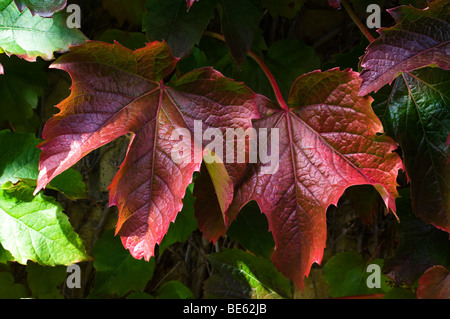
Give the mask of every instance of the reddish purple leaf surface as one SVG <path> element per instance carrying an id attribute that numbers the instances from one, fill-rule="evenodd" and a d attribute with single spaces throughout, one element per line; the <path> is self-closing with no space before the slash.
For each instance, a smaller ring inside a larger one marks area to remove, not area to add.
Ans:
<path id="1" fill-rule="evenodd" d="M 335 9 L 341 8 L 340 7 L 340 2 L 342 1 L 338 0 L 328 0 L 329 5 L 333 7 Z"/>
<path id="2" fill-rule="evenodd" d="M 446 0 L 435 0 L 425 9 L 417 9 L 411 6 L 402 6 L 388 10 L 397 23 L 393 27 L 380 29 L 381 36 L 371 43 L 367 48 L 367 52 L 362 61 L 363 70 L 360 75 L 363 80 L 359 95 L 365 95 L 378 90 L 385 85 L 392 82 L 401 72 L 407 72 L 431 65 L 436 65 L 443 69 L 450 70 L 450 64 L 449 54 L 450 42 L 450 2 Z"/>
<path id="3" fill-rule="evenodd" d="M 199 170 L 201 161 L 194 161 L 195 154 L 185 152 L 182 156 L 192 156 L 178 162 L 172 158 L 172 153 L 180 143 L 180 139 L 174 140 L 172 134 L 176 128 L 194 132 L 195 120 L 202 121 L 202 133 L 208 128 L 241 128 L 245 130 L 251 126 L 251 118 L 255 117 L 254 93 L 242 84 L 231 80 L 211 68 L 197 69 L 167 84 L 162 81 L 172 73 L 177 62 L 166 43 L 155 41 L 138 50 L 132 51 L 116 43 L 89 42 L 85 45 L 72 47 L 70 52 L 53 63 L 52 67 L 64 70 L 72 76 L 71 95 L 57 106 L 61 110 L 46 123 L 43 133 L 45 141 L 41 144 L 40 171 L 36 192 L 45 187 L 54 177 L 74 164 L 91 151 L 127 133 L 134 133 L 126 157 L 110 186 L 110 205 L 118 205 L 119 217 L 116 233 L 120 234 L 124 245 L 135 258 L 149 259 L 153 254 L 155 245 L 161 241 L 169 226 L 181 209 L 185 189 L 192 180 L 193 172 Z M 202 149 L 208 141 L 188 140 L 183 139 L 183 143 L 191 150 Z"/>
<path id="4" fill-rule="evenodd" d="M 199 0 L 186 0 L 187 4 L 187 9 L 189 10 L 194 3 L 195 2 Z"/>
<path id="5" fill-rule="evenodd" d="M 33 15 L 37 14 L 42 17 L 47 18 L 52 17 L 55 12 L 60 11 L 65 8 L 67 4 L 67 0 L 48 0 L 44 1 L 30 0 L 14 0 L 18 8 L 21 12 L 27 7 Z"/>
<path id="6" fill-rule="evenodd" d="M 419 280 L 419 286 L 416 293 L 418 299 L 450 299 L 450 272 L 444 267 L 439 265 L 429 268 Z"/>
<path id="7" fill-rule="evenodd" d="M 393 140 L 381 133 L 383 129 L 382 124 L 372 110 L 371 106 L 372 98 L 358 96 L 361 80 L 358 74 L 349 70 L 334 69 L 324 72 L 316 71 L 299 77 L 292 87 L 288 102 L 290 108 L 286 111 L 264 97 L 260 97 L 258 104 L 260 119 L 254 121 L 254 127 L 258 130 L 265 128 L 272 132 L 279 129 L 279 168 L 274 174 L 268 174 L 262 171 L 272 164 L 250 164 L 247 173 L 235 190 L 235 198 L 228 211 L 230 221 L 234 219 L 241 208 L 251 200 L 255 200 L 266 215 L 276 244 L 273 261 L 279 270 L 294 282 L 299 289 L 303 288 L 303 278 L 309 274 L 312 263 L 321 263 L 327 235 L 326 212 L 329 205 L 336 204 L 347 187 L 362 184 L 373 185 L 381 195 L 387 207 L 395 211 L 396 179 L 399 170 L 402 166 L 400 158 L 394 151 L 397 147 Z M 273 133 L 265 141 L 271 150 Z"/>

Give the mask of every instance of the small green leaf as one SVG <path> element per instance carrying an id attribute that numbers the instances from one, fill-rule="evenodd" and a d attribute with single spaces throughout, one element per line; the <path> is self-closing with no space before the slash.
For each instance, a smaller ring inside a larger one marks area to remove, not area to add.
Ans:
<path id="1" fill-rule="evenodd" d="M 111 13 L 116 19 L 121 26 L 127 21 L 131 22 L 137 25 L 140 25 L 142 21 L 142 17 L 144 9 L 145 0 L 129 0 L 125 1 L 121 0 L 103 0 L 103 7 Z"/>
<path id="2" fill-rule="evenodd" d="M 28 61 L 35 61 L 37 57 L 41 57 L 46 60 L 52 60 L 54 51 L 63 52 L 67 51 L 69 46 L 84 43 L 87 39 L 77 28 L 72 29 L 67 27 L 66 22 L 67 14 L 64 12 L 59 12 L 54 14 L 53 18 L 43 18 L 37 15 L 33 16 L 28 8 L 20 12 L 13 0 L 0 0 L 0 48 L 9 55 L 14 54 Z"/>
<path id="3" fill-rule="evenodd" d="M 14 257 L 8 252 L 10 251 L 5 250 L 1 244 L 0 245 L 0 263 L 5 264 L 9 262 L 10 261 L 14 261 Z"/>
<path id="4" fill-rule="evenodd" d="M 416 299 L 416 298 L 415 294 L 411 291 L 407 289 L 403 288 L 394 287 L 383 296 L 382 299 Z"/>
<path id="5" fill-rule="evenodd" d="M 170 224 L 169 228 L 167 232 L 159 246 L 159 253 L 162 254 L 167 247 L 177 242 L 185 242 L 191 233 L 198 228 L 198 225 L 194 215 L 194 203 L 195 199 L 193 196 L 193 185 L 195 184 L 190 184 L 186 190 L 185 195 L 183 199 L 183 208 L 177 215 L 175 222 Z"/>
<path id="6" fill-rule="evenodd" d="M 91 295 L 100 295 L 104 294 L 122 296 L 133 290 L 140 290 L 144 289 L 147 283 L 152 277 L 155 264 L 154 258 L 151 258 L 148 262 L 144 260 L 137 260 L 130 255 L 128 251 L 124 249 L 119 237 L 114 236 L 114 232 L 111 230 L 105 232 L 95 245 L 93 255 L 95 259 L 94 266 L 96 270 L 95 279 L 95 286 Z"/>
<path id="7" fill-rule="evenodd" d="M 20 180 L 25 182 L 31 186 L 36 186 L 36 180 L 38 176 L 38 166 L 40 150 L 36 147 L 40 140 L 35 138 L 33 134 L 19 133 L 13 133 L 7 129 L 0 132 L 0 149 L 5 151 L 0 154 L 0 186 L 7 182 L 15 183 Z M 86 187 L 83 181 L 83 178 L 79 172 L 72 168 L 55 177 L 47 188 L 59 191 L 69 198 L 73 200 L 87 197 L 86 191 Z"/>
<path id="8" fill-rule="evenodd" d="M 30 63 L 13 56 L 9 58 L 4 54 L 0 59 L 4 69 L 4 75 L 0 76 L 0 94 L 1 98 L 0 117 L 0 121 L 9 121 L 14 127 L 16 131 L 26 131 L 34 133 L 40 124 L 40 121 L 35 111 L 34 111 L 38 104 L 38 98 L 43 95 L 44 90 L 47 86 L 45 68 L 45 64 L 42 60 L 35 63 Z"/>
<path id="9" fill-rule="evenodd" d="M 234 59 L 238 65 L 242 64 L 247 54 L 251 48 L 254 40 L 260 31 L 259 24 L 263 12 L 261 6 L 258 2 L 250 0 L 245 1 L 237 0 L 220 0 L 220 4 L 222 9 L 221 24 L 224 37 Z"/>
<path id="10" fill-rule="evenodd" d="M 143 17 L 143 28 L 149 41 L 166 41 L 169 45 L 173 53 L 176 57 L 180 57 L 184 56 L 199 42 L 203 32 L 206 28 L 213 14 L 213 10 L 216 3 L 215 0 L 200 1 L 188 11 L 185 0 L 166 0 L 162 1 L 154 0 L 147 0 L 145 7 L 147 10 Z"/>
<path id="11" fill-rule="evenodd" d="M 330 258 L 324 267 L 324 278 L 330 288 L 329 293 L 331 297 L 341 297 L 363 295 L 373 294 L 386 292 L 390 290 L 390 287 L 386 285 L 387 277 L 380 273 L 380 288 L 372 288 L 368 287 L 367 282 L 368 277 L 373 273 L 367 269 L 369 264 L 374 264 L 379 266 L 381 271 L 383 267 L 383 260 L 379 259 L 373 259 L 368 262 L 365 261 L 362 256 L 355 252 L 345 252 L 337 254 Z"/>
<path id="12" fill-rule="evenodd" d="M 398 284 L 402 284 L 413 285 L 426 270 L 435 265 L 441 265 L 450 267 L 450 243 L 448 233 L 438 229 L 432 225 L 424 223 L 420 218 L 416 217 L 412 211 L 411 205 L 410 188 L 399 189 L 400 196 L 396 201 L 398 216 L 401 222 L 397 224 L 398 232 L 398 245 L 393 255 L 385 261 L 384 270 Z"/>
<path id="13" fill-rule="evenodd" d="M 249 250 L 258 256 L 266 257 L 270 257 L 273 252 L 274 246 L 275 245 L 272 234 L 270 233 L 266 216 L 260 212 L 259 207 L 255 201 L 252 201 L 243 207 L 236 219 L 230 226 L 226 234 L 233 240 L 237 240 L 244 248 Z"/>
<path id="14" fill-rule="evenodd" d="M 133 50 L 144 47 L 147 40 L 145 34 L 141 32 L 129 32 L 118 29 L 108 29 L 97 38 L 96 40 L 110 43 L 114 43 L 114 40 L 118 42 L 129 49 Z"/>
<path id="15" fill-rule="evenodd" d="M 179 281 L 174 280 L 165 283 L 159 288 L 157 294 L 156 298 L 159 299 L 194 299 L 195 297 L 192 291 L 187 287 Z"/>
<path id="16" fill-rule="evenodd" d="M 86 198 L 87 196 L 85 183 L 83 182 L 83 178 L 81 174 L 75 169 L 72 168 L 65 171 L 53 179 L 49 186 L 54 189 L 59 191 L 64 194 L 68 198 L 73 200 L 77 199 Z"/>
<path id="17" fill-rule="evenodd" d="M 26 268 L 27 272 L 27 279 L 28 285 L 32 293 L 32 297 L 40 299 L 62 299 L 63 297 L 60 290 L 60 286 L 64 284 L 65 279 L 67 275 L 66 268 L 62 266 L 52 267 L 44 267 L 34 263 L 29 262 Z"/>
<path id="18" fill-rule="evenodd" d="M 29 297 L 28 296 L 26 289 L 22 284 L 16 283 L 14 282 L 14 278 L 10 273 L 6 272 L 0 272 L 0 299 L 16 299 Z"/>
<path id="19" fill-rule="evenodd" d="M 290 287 L 290 282 L 280 273 L 276 269 L 270 260 L 255 256 L 238 249 L 224 249 L 222 252 L 211 254 L 208 258 L 214 270 L 214 275 L 207 279 L 205 283 L 205 294 L 206 298 L 228 298 L 251 299 L 273 299 L 288 298 L 291 296 Z"/>
<path id="20" fill-rule="evenodd" d="M 17 133 L 13 133 L 7 129 L 0 132 L 0 186 L 9 181 L 9 182 L 16 183 L 21 178 L 36 179 L 38 174 L 38 162 L 40 150 L 35 146 L 40 142 L 33 134 Z"/>
<path id="21" fill-rule="evenodd" d="M 33 197 L 33 188 L 21 183 L 14 185 L 7 182 L 0 191 L 0 242 L 4 248 L 10 252 L 17 262 L 25 264 L 30 260 L 43 265 L 53 266 L 58 265 L 66 265 L 90 259 L 81 240 L 74 231 L 60 205 L 53 197 L 43 196 L 42 192 Z"/>

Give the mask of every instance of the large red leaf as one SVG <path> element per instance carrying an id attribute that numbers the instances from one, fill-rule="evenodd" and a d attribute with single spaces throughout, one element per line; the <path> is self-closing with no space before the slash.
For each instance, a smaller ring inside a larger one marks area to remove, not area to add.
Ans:
<path id="1" fill-rule="evenodd" d="M 171 74 L 177 62 L 166 43 L 155 41 L 134 52 L 116 43 L 89 42 L 85 45 L 72 47 L 70 52 L 53 63 L 52 67 L 67 71 L 72 77 L 71 95 L 57 106 L 61 110 L 46 123 L 43 133 L 45 141 L 41 144 L 40 171 L 36 192 L 46 186 L 54 177 L 74 164 L 91 151 L 129 132 L 134 133 L 126 157 L 110 186 L 110 204 L 119 207 L 119 219 L 116 232 L 120 234 L 124 245 L 135 258 L 149 259 L 153 254 L 155 245 L 161 241 L 169 226 L 181 209 L 185 189 L 191 183 L 193 172 L 199 170 L 201 162 L 193 157 L 174 162 L 172 152 L 178 149 L 181 140 L 172 138 L 175 129 L 184 129 L 195 134 L 196 120 L 201 121 L 203 133 L 207 128 L 217 128 L 223 131 L 227 128 L 241 128 L 245 130 L 251 126 L 251 119 L 255 117 L 254 93 L 242 84 L 226 78 L 211 68 L 197 69 L 167 84 L 162 80 Z M 182 140 L 195 154 L 184 152 L 183 156 L 195 156 L 208 141 L 187 141 Z M 217 179 L 216 183 L 224 193 L 228 188 Z"/>
<path id="2" fill-rule="evenodd" d="M 279 270 L 294 282 L 298 288 L 302 290 L 304 276 L 309 274 L 312 263 L 321 263 L 327 235 L 326 210 L 330 204 L 336 204 L 347 187 L 360 184 L 373 185 L 381 195 L 387 207 L 395 212 L 396 179 L 401 163 L 399 156 L 394 151 L 397 147 L 393 140 L 382 134 L 383 126 L 371 108 L 372 97 L 358 97 L 361 80 L 358 73 L 348 70 L 333 69 L 325 72 L 315 71 L 298 78 L 292 87 L 288 102 L 289 108 L 285 109 L 263 97 L 259 97 L 260 119 L 254 121 L 254 127 L 258 130 L 266 128 L 274 135 L 275 129 L 279 129 L 279 168 L 274 174 L 268 174 L 263 171 L 272 163 L 249 164 L 248 172 L 235 190 L 235 198 L 228 211 L 230 221 L 249 200 L 256 200 L 262 212 L 266 214 L 276 245 L 272 260 Z M 270 137 L 264 141 L 258 140 L 259 144 L 267 142 L 267 149 L 271 149 L 274 140 Z"/>
<path id="3" fill-rule="evenodd" d="M 450 69 L 449 49 L 450 41 L 450 2 L 446 0 L 435 0 L 425 9 L 418 9 L 411 6 L 402 6 L 387 10 L 396 21 L 396 25 L 390 28 L 383 28 L 379 30 L 381 36 L 371 43 L 367 48 L 367 52 L 362 61 L 363 70 L 360 75 L 363 81 L 360 91 L 361 96 L 378 90 L 386 84 L 391 82 L 401 73 L 432 65 L 448 70 Z"/>

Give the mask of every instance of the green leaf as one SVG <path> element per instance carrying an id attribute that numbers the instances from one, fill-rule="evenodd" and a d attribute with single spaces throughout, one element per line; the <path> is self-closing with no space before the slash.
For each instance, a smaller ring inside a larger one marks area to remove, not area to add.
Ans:
<path id="1" fill-rule="evenodd" d="M 14 54 L 28 61 L 35 61 L 37 57 L 41 57 L 46 60 L 52 60 L 54 52 L 63 52 L 67 51 L 69 46 L 84 43 L 87 38 L 76 28 L 72 29 L 67 27 L 66 22 L 67 14 L 64 12 L 55 13 L 52 19 L 48 18 L 43 18 L 37 15 L 34 17 L 28 9 L 20 12 L 13 0 L 0 0 L 0 48 L 9 55 Z"/>
<path id="2" fill-rule="evenodd" d="M 273 237 L 269 230 L 267 219 L 265 215 L 261 213 L 259 207 L 255 201 L 251 201 L 242 209 L 234 222 L 230 226 L 227 232 L 227 234 L 231 239 L 239 242 L 242 246 L 255 254 L 255 255 L 263 257 L 269 257 L 272 255 L 275 243 L 274 242 Z"/>
<path id="3" fill-rule="evenodd" d="M 147 0 L 145 7 L 147 10 L 143 17 L 143 31 L 145 31 L 149 41 L 166 41 L 176 57 L 181 57 L 187 55 L 192 48 L 199 42 L 203 32 L 206 28 L 213 14 L 213 10 L 216 3 L 214 0 L 201 1 L 187 11 L 186 0 Z"/>
<path id="4" fill-rule="evenodd" d="M 450 127 L 450 72 L 437 68 L 423 68 L 410 72 L 405 72 L 396 78 L 391 86 L 385 86 L 375 97 L 374 109 L 382 121 L 387 132 L 400 146 L 403 156 L 404 165 L 410 181 L 412 206 L 414 213 L 427 223 L 430 223 L 443 230 L 450 232 L 450 166 L 447 162 L 450 154 L 450 145 L 446 145 Z"/>
<path id="5" fill-rule="evenodd" d="M 32 298 L 45 299 L 63 299 L 63 296 L 61 295 L 60 286 L 64 284 L 66 276 L 67 276 L 66 267 L 61 266 L 53 267 L 44 267 L 34 263 L 29 262 L 26 268 L 27 272 L 27 279 L 28 285 L 32 293 Z"/>
<path id="6" fill-rule="evenodd" d="M 45 64 L 41 61 L 38 63 L 31 63 L 21 60 L 16 57 L 8 57 L 4 54 L 0 59 L 4 67 L 5 74 L 0 76 L 0 94 L 1 98 L 0 121 L 8 121 L 14 126 L 15 130 L 35 132 L 40 124 L 40 120 L 34 110 L 35 110 L 38 104 L 38 98 L 43 95 L 44 90 L 47 86 L 46 77 L 46 73 L 44 72 Z"/>
<path id="7" fill-rule="evenodd" d="M 367 262 L 360 255 L 355 252 L 345 252 L 337 254 L 330 258 L 324 267 L 324 279 L 330 287 L 329 293 L 331 297 L 341 297 L 363 295 L 387 292 L 391 289 L 386 285 L 387 277 L 381 274 L 380 282 L 381 286 L 380 288 L 369 288 L 367 284 L 368 276 L 373 273 L 367 271 L 368 264 L 377 264 L 382 270 L 383 264 L 383 260 L 379 259 L 374 259 Z"/>
<path id="8" fill-rule="evenodd" d="M 0 299 L 16 299 L 29 297 L 28 296 L 26 289 L 22 284 L 16 283 L 14 282 L 14 278 L 10 273 L 6 272 L 0 272 Z"/>
<path id="9" fill-rule="evenodd" d="M 259 22 L 262 16 L 262 8 L 258 2 L 251 0 L 219 0 L 222 9 L 221 24 L 224 37 L 234 59 L 238 65 L 241 65 L 252 46 L 254 40 L 260 31 Z"/>
<path id="10" fill-rule="evenodd" d="M 36 146 L 42 140 L 35 138 L 34 134 L 22 133 L 13 133 L 7 129 L 0 132 L 0 150 L 8 150 L 0 154 L 0 186 L 7 182 L 15 183 L 20 180 L 25 182 L 31 186 L 36 186 L 36 180 L 38 176 L 38 166 L 40 150 Z M 87 197 L 86 190 L 82 175 L 72 168 L 57 176 L 50 184 L 47 188 L 59 191 L 69 198 L 73 200 Z"/>
<path id="11" fill-rule="evenodd" d="M 114 16 L 121 26 L 127 21 L 131 22 L 137 25 L 141 25 L 142 21 L 142 17 L 144 9 L 145 0 L 129 0 L 125 1 L 121 0 L 103 0 L 103 7 L 110 12 L 112 16 Z"/>
<path id="12" fill-rule="evenodd" d="M 33 197 L 33 188 L 21 183 L 14 185 L 6 183 L 0 191 L 0 242 L 3 247 L 10 252 L 17 262 L 25 264 L 30 260 L 43 265 L 53 266 L 58 265 L 66 265 L 90 259 L 84 248 L 82 241 L 74 231 L 60 205 L 53 197 L 43 196 L 42 192 Z"/>
<path id="13" fill-rule="evenodd" d="M 69 199 L 74 200 L 83 198 L 87 198 L 86 186 L 84 182 L 81 173 L 72 168 L 64 172 L 59 175 L 53 179 L 48 188 L 53 189 L 59 191 L 63 194 Z"/>
<path id="14" fill-rule="evenodd" d="M 104 294 L 122 296 L 133 290 L 140 290 L 144 289 L 147 283 L 152 277 L 155 264 L 154 258 L 151 258 L 148 262 L 144 260 L 138 260 L 132 257 L 127 250 L 124 249 L 119 237 L 114 236 L 114 232 L 111 230 L 105 232 L 95 245 L 93 255 L 95 259 L 94 266 L 96 270 L 95 279 L 95 286 L 91 295 L 100 295 Z"/>
<path id="15" fill-rule="evenodd" d="M 450 241 L 448 240 L 449 234 L 438 229 L 432 225 L 426 224 L 413 214 L 411 207 L 411 201 L 409 188 L 399 189 L 400 198 L 396 199 L 397 212 L 400 222 L 397 226 L 398 228 L 398 238 L 399 244 L 395 251 L 393 256 L 387 259 L 383 269 L 398 285 L 403 283 L 409 285 L 413 285 L 426 270 L 435 265 L 439 265 L 450 266 Z"/>
<path id="16" fill-rule="evenodd" d="M 192 291 L 187 287 L 179 281 L 175 280 L 164 283 L 160 288 L 159 287 L 156 298 L 159 299 L 194 299 L 195 297 Z"/>
<path id="17" fill-rule="evenodd" d="M 2 151 L 0 154 L 0 186 L 9 181 L 9 182 L 16 183 L 20 178 L 36 179 L 38 175 L 38 162 L 40 150 L 35 146 L 40 142 L 33 134 L 19 133 L 13 133 L 8 130 L 4 130 L 0 132 L 0 148 Z"/>
<path id="18" fill-rule="evenodd" d="M 416 298 L 415 294 L 411 291 L 407 289 L 403 288 L 394 287 L 383 296 L 382 299 L 416 299 Z"/>
<path id="19" fill-rule="evenodd" d="M 222 252 L 211 254 L 208 258 L 214 270 L 214 275 L 207 279 L 205 283 L 205 298 L 212 298 L 267 299 L 277 299 L 290 297 L 290 282 L 278 272 L 270 260 L 255 256 L 238 249 L 224 249 Z"/>
<path id="20" fill-rule="evenodd" d="M 191 233 L 198 228 L 198 225 L 194 215 L 194 203 L 195 199 L 193 196 L 193 185 L 195 184 L 190 184 L 186 190 L 185 195 L 183 199 L 183 206 L 182 210 L 178 213 L 176 218 L 174 222 L 170 224 L 168 231 L 159 245 L 159 253 L 162 254 L 167 247 L 177 242 L 185 242 Z"/>
<path id="21" fill-rule="evenodd" d="M 118 42 L 129 49 L 134 50 L 145 46 L 146 41 L 146 37 L 144 33 L 140 32 L 129 32 L 118 29 L 108 29 L 99 36 L 96 40 L 110 43 L 114 43 L 114 40 Z"/>
<path id="22" fill-rule="evenodd" d="M 274 42 L 267 51 L 266 56 L 264 61 L 274 76 L 278 84 L 283 96 L 287 99 L 293 83 L 301 75 L 320 68 L 320 59 L 313 48 L 300 41 L 293 39 L 284 39 Z M 265 74 L 253 59 L 247 58 L 243 62 L 239 68 L 235 65 L 231 65 L 232 61 L 228 53 L 216 54 L 221 60 L 217 61 L 212 57 L 209 62 L 213 64 L 215 68 L 227 75 L 237 80 L 242 81 L 257 93 L 262 94 L 271 99 L 276 99 L 272 88 Z M 210 54 L 209 47 L 205 46 L 204 51 Z M 206 40 L 202 43 L 206 44 Z"/>
<path id="23" fill-rule="evenodd" d="M 1 264 L 5 264 L 9 262 L 10 261 L 14 261 L 14 257 L 8 252 L 10 251 L 5 250 L 1 244 L 0 245 L 0 262 Z"/>
<path id="24" fill-rule="evenodd" d="M 276 79 L 282 93 L 286 100 L 287 99 L 291 88 L 295 80 L 301 75 L 320 68 L 320 59 L 319 57 L 313 48 L 300 41 L 293 39 L 284 39 L 275 42 L 271 45 L 267 53 L 267 60 L 266 62 Z"/>

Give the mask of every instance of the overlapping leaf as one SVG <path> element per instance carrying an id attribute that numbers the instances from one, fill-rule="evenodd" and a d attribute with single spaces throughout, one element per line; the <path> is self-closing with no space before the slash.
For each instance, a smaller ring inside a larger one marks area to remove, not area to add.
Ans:
<path id="1" fill-rule="evenodd" d="M 223 34 L 226 42 L 235 61 L 239 65 L 243 62 L 252 45 L 255 38 L 258 34 L 259 30 L 259 21 L 262 16 L 262 11 L 256 2 L 252 1 L 226 0 L 219 0 L 222 9 L 221 24 Z"/>
<path id="2" fill-rule="evenodd" d="M 69 46 L 86 42 L 86 37 L 76 28 L 72 29 L 68 28 L 66 22 L 67 15 L 63 12 L 59 12 L 54 14 L 53 18 L 43 18 L 37 15 L 33 16 L 27 8 L 20 12 L 13 0 L 0 0 L 0 48 L 8 55 L 14 54 L 28 61 L 35 61 L 37 57 L 41 57 L 46 60 L 52 60 L 54 52 L 63 52 L 67 51 Z"/>
<path id="3" fill-rule="evenodd" d="M 410 188 L 399 189 L 400 196 L 397 200 L 398 215 L 401 221 L 398 225 L 398 238 L 399 244 L 395 251 L 394 255 L 387 259 L 383 269 L 395 282 L 398 285 L 402 284 L 413 285 L 426 270 L 434 265 L 450 266 L 450 243 L 447 233 L 438 229 L 432 225 L 425 223 L 413 214 L 411 207 Z"/>
<path id="4" fill-rule="evenodd" d="M 39 172 L 38 167 L 40 150 L 36 146 L 41 140 L 35 138 L 34 134 L 17 133 L 13 133 L 8 130 L 4 130 L 0 132 L 0 149 L 4 150 L 0 155 L 0 186 L 7 182 L 16 183 L 20 181 L 26 182 L 26 184 L 35 186 Z M 85 184 L 80 173 L 74 169 L 69 169 L 54 178 L 48 188 L 57 190 L 73 200 L 87 197 Z"/>
<path id="5" fill-rule="evenodd" d="M 383 88 L 375 97 L 375 108 L 383 122 L 389 136 L 393 137 L 399 144 L 402 150 L 404 165 L 411 184 L 411 192 L 412 208 L 415 214 L 426 222 L 430 223 L 443 230 L 450 231 L 450 166 L 447 162 L 450 152 L 450 148 L 447 144 L 447 137 L 450 130 L 450 81 L 449 72 L 438 68 L 423 68 L 412 72 L 405 72 L 395 80 L 392 86 Z"/>
<path id="6" fill-rule="evenodd" d="M 377 111 L 389 133 L 401 146 L 405 168 L 411 183 L 412 210 L 426 222 L 446 231 L 450 231 L 450 187 L 448 183 L 450 176 L 450 168 L 447 162 L 450 152 L 447 140 L 450 129 L 449 71 L 450 61 L 448 50 L 450 43 L 450 4 L 446 1 L 433 1 L 427 9 L 420 10 L 410 6 L 397 7 L 389 11 L 398 23 L 392 28 L 382 29 L 380 38 L 370 44 L 362 62 L 364 69 L 360 75 L 364 81 L 359 94 L 363 95 L 381 89 L 375 97 Z M 394 81 L 392 87 L 384 86 Z"/>
<path id="7" fill-rule="evenodd" d="M 16 130 L 23 131 L 35 132 L 40 123 L 35 110 L 38 104 L 38 98 L 43 95 L 46 84 L 45 63 L 35 63 L 31 64 L 18 58 L 13 56 L 9 58 L 4 54 L 0 60 L 4 65 L 6 71 L 4 75 L 0 77 L 0 94 L 1 98 L 0 117 L 0 121 L 7 121 L 11 123 Z"/>
<path id="8" fill-rule="evenodd" d="M 433 267 L 432 267 L 426 271 L 419 281 L 419 286 L 417 290 L 417 297 L 420 299 L 450 299 L 450 272 L 443 266 L 438 265 Z"/>
<path id="9" fill-rule="evenodd" d="M 67 217 L 62 211 L 62 207 L 54 198 L 45 196 L 41 192 L 33 196 L 33 188 L 23 183 L 16 185 L 9 183 L 2 186 L 0 193 L 0 243 L 14 258 L 19 263 L 26 264 L 28 260 L 34 261 L 42 265 L 66 265 L 90 259 L 86 252 L 81 240 L 72 228 Z"/>
<path id="10" fill-rule="evenodd" d="M 357 73 L 347 70 L 341 71 L 335 69 L 324 72 L 316 71 L 299 77 L 292 87 L 288 101 L 290 109 L 284 109 L 263 97 L 259 101 L 260 118 L 253 123 L 256 130 L 265 129 L 271 132 L 269 138 L 257 141 L 261 144 L 267 144 L 267 149 L 278 146 L 279 156 L 278 169 L 269 174 L 267 169 L 274 163 L 264 163 L 250 164 L 248 171 L 235 191 L 235 197 L 228 212 L 231 221 L 239 211 L 249 200 L 255 200 L 266 215 L 275 241 L 273 260 L 278 269 L 301 289 L 304 276 L 308 275 L 311 265 L 315 262 L 320 263 L 326 239 L 326 209 L 331 204 L 335 205 L 346 188 L 353 185 L 366 184 L 373 185 L 381 195 L 387 207 L 395 211 L 396 177 L 401 165 L 399 156 L 393 152 L 397 147 L 391 139 L 382 134 L 383 129 L 381 123 L 371 109 L 371 97 L 358 97 L 361 81 Z M 273 139 L 277 129 L 279 133 L 279 143 Z"/>
<path id="11" fill-rule="evenodd" d="M 251 298 L 260 299 L 273 299 L 290 298 L 290 282 L 280 274 L 268 260 L 237 249 L 225 249 L 218 253 L 211 254 L 208 259 L 216 273 L 205 282 L 205 298 L 232 298 L 247 299 Z"/>
<path id="12" fill-rule="evenodd" d="M 134 257 L 149 259 L 153 254 L 155 244 L 159 243 L 182 206 L 182 199 L 187 186 L 191 183 L 193 172 L 199 170 L 201 161 L 195 160 L 199 149 L 208 142 L 197 139 L 173 138 L 174 131 L 180 129 L 194 132 L 195 120 L 202 121 L 201 133 L 208 128 L 241 128 L 245 130 L 251 126 L 251 118 L 255 117 L 254 93 L 242 84 L 230 80 L 211 68 L 197 69 L 167 84 L 162 80 L 171 74 L 177 62 L 166 43 L 155 41 L 133 52 L 117 43 L 111 44 L 90 41 L 85 45 L 73 47 L 71 51 L 56 61 L 52 66 L 69 72 L 73 82 L 71 95 L 57 106 L 61 111 L 47 122 L 43 132 L 44 141 L 41 145 L 40 173 L 36 190 L 43 188 L 60 172 L 66 170 L 89 152 L 129 132 L 134 133 L 126 157 L 110 186 L 110 204 L 118 206 L 120 214 L 116 232 L 120 234 L 124 245 Z M 179 154 L 180 143 L 194 150 L 194 154 L 190 151 Z M 172 156 L 172 151 L 183 157 L 176 161 Z"/>
<path id="13" fill-rule="evenodd" d="M 150 41 L 166 41 L 169 45 L 173 53 L 176 57 L 180 57 L 184 56 L 198 43 L 212 16 L 216 1 L 203 1 L 188 10 L 186 8 L 186 4 L 184 0 L 169 0 L 165 1 L 149 0 L 146 3 L 147 12 L 143 15 L 143 29 L 146 33 L 147 37 Z"/>
<path id="14" fill-rule="evenodd" d="M 369 264 L 377 265 L 381 268 L 383 268 L 383 259 L 371 259 L 368 263 L 359 253 L 352 251 L 335 254 L 326 264 L 324 267 L 324 279 L 330 288 L 329 293 L 331 297 L 341 297 L 363 295 L 369 295 L 379 293 L 384 293 L 392 288 L 386 285 L 387 277 L 383 275 L 379 277 L 380 283 L 380 287 L 367 287 L 367 279 L 371 273 L 366 271 Z"/>
<path id="15" fill-rule="evenodd" d="M 432 65 L 448 70 L 450 69 L 449 47 L 450 43 L 450 3 L 445 0 L 437 0 L 430 3 L 429 7 L 423 10 L 408 6 L 402 6 L 388 10 L 392 17 L 396 20 L 397 24 L 390 28 L 383 28 L 380 32 L 381 36 L 370 44 L 367 49 L 367 53 L 364 57 L 361 66 L 365 69 L 360 73 L 363 81 L 360 91 L 360 95 L 365 95 L 373 91 L 377 91 L 386 84 L 391 82 L 402 72 L 407 72 Z"/>
<path id="16" fill-rule="evenodd" d="M 51 17 L 54 13 L 63 9 L 67 5 L 67 0 L 43 0 L 45 1 L 39 0 L 13 0 L 16 4 L 20 11 L 22 11 L 27 7 L 33 15 L 37 14 L 42 17 L 47 18 Z"/>

